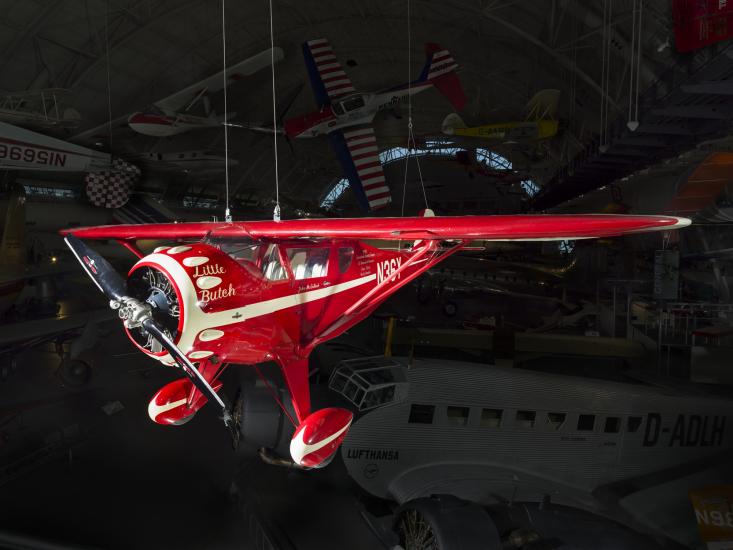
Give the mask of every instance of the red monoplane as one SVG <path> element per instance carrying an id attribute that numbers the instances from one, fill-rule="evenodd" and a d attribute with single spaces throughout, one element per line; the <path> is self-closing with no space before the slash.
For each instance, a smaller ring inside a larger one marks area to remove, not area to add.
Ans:
<path id="1" fill-rule="evenodd" d="M 296 429 L 289 448 L 294 462 L 303 467 L 320 467 L 327 464 L 346 435 L 353 416 L 347 409 L 327 408 L 312 412 L 310 406 L 308 356 L 317 345 L 337 336 L 372 313 L 387 297 L 439 262 L 475 241 L 523 241 L 595 238 L 678 228 L 688 225 L 690 220 L 668 216 L 560 215 L 512 216 L 420 217 L 362 219 L 317 219 L 223 223 L 217 222 L 89 227 L 63 231 L 67 243 L 85 270 L 118 311 L 129 337 L 140 350 L 166 365 L 179 367 L 186 377 L 167 384 L 154 395 L 149 405 L 149 416 L 159 424 L 178 425 L 187 422 L 209 400 L 220 406 L 226 424 L 232 426 L 231 416 L 218 393 L 222 387 L 219 376 L 230 363 L 251 365 L 270 360 L 279 363 L 292 400 Z M 106 260 L 79 239 L 115 239 L 140 257 L 125 282 Z M 144 257 L 135 244 L 142 238 L 174 241 Z M 384 249 L 365 243 L 365 239 L 401 241 L 401 246 Z"/>

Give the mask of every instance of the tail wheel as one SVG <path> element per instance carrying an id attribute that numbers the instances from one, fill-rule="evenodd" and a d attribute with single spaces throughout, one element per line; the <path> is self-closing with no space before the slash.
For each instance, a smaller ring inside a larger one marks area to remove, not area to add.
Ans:
<path id="1" fill-rule="evenodd" d="M 398 525 L 398 532 L 401 546 L 406 550 L 440 550 L 433 527 L 426 519 L 421 512 L 415 509 L 407 509 L 402 512 Z"/>

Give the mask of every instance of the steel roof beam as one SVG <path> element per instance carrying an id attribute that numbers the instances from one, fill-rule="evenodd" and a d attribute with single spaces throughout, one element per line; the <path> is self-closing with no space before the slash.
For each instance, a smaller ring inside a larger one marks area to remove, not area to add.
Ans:
<path id="1" fill-rule="evenodd" d="M 725 80 L 723 81 L 714 81 L 702 82 L 698 84 L 684 85 L 681 86 L 681 90 L 686 93 L 691 94 L 718 95 L 733 95 L 733 81 L 729 80 Z"/>
<path id="2" fill-rule="evenodd" d="M 670 124 L 641 124 L 637 129 L 635 133 L 654 134 L 671 135 L 690 136 L 694 133 L 689 129 L 682 126 Z"/>
<path id="3" fill-rule="evenodd" d="M 658 148 L 663 148 L 669 145 L 668 141 L 660 138 L 652 137 L 644 137 L 640 136 L 638 137 L 634 137 L 622 138 L 615 141 L 614 145 L 635 147 Z"/>
<path id="4" fill-rule="evenodd" d="M 728 105 L 679 105 L 650 110 L 652 115 L 662 117 L 682 118 L 699 119 L 722 120 L 730 119 L 733 115 L 733 111 Z"/>

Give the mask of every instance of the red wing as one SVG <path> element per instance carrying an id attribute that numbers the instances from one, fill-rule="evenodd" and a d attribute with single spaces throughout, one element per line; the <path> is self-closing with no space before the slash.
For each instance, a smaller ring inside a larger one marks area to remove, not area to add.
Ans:
<path id="1" fill-rule="evenodd" d="M 608 237 L 629 234 L 680 228 L 689 225 L 690 220 L 671 216 L 653 216 L 590 214 L 586 215 L 519 215 L 497 216 L 429 217 L 334 219 L 307 219 L 276 222 L 272 221 L 233 222 L 204 222 L 169 224 L 116 225 L 63 230 L 63 234 L 71 233 L 80 238 L 129 240 L 154 239 L 202 238 L 208 234 L 224 237 L 248 236 L 254 238 L 284 239 L 301 238 L 397 240 L 402 239 L 448 240 L 459 239 L 504 241 L 521 240 L 558 240 Z"/>
<path id="2" fill-rule="evenodd" d="M 186 223 L 141 224 L 113 225 L 66 229 L 59 232 L 63 235 L 72 234 L 83 239 L 110 239 L 129 240 L 156 239 L 204 238 L 209 232 L 226 226 L 225 222 L 191 222 Z"/>
<path id="3" fill-rule="evenodd" d="M 280 222 L 264 221 L 247 222 L 223 227 L 213 232 L 218 236 L 232 235 L 241 230 L 237 227 L 246 226 L 246 233 L 255 238 L 291 238 L 296 237 L 342 239 L 368 239 L 391 240 L 407 239 L 444 240 L 459 239 L 503 241 L 522 240 L 558 240 L 609 237 L 627 234 L 680 228 L 689 225 L 690 220 L 671 216 L 646 216 L 590 214 L 586 215 L 517 215 L 495 216 L 428 217 L 293 220 Z"/>

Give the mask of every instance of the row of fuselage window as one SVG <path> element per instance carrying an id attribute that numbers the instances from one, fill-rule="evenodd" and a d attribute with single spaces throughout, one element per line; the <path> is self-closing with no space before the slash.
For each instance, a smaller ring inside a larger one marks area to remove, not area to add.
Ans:
<path id="1" fill-rule="evenodd" d="M 505 411 L 501 409 L 481 408 L 478 421 L 474 420 L 470 424 L 492 428 L 502 428 L 508 417 L 513 412 L 513 421 L 510 426 L 521 429 L 541 427 L 551 431 L 568 430 L 582 432 L 591 432 L 596 431 L 597 427 L 604 433 L 620 433 L 623 429 L 621 416 L 609 416 L 601 417 L 594 414 L 577 414 L 577 422 L 573 425 L 568 425 L 571 414 L 564 412 L 548 412 L 544 415 L 533 410 L 527 410 Z M 468 426 L 471 407 L 455 406 L 445 406 L 443 410 L 444 420 L 437 423 L 444 425 L 455 426 Z M 436 405 L 412 404 L 410 410 L 408 422 L 412 424 L 436 424 Z M 628 416 L 626 420 L 625 431 L 631 433 L 638 432 L 644 419 L 640 416 Z"/>

